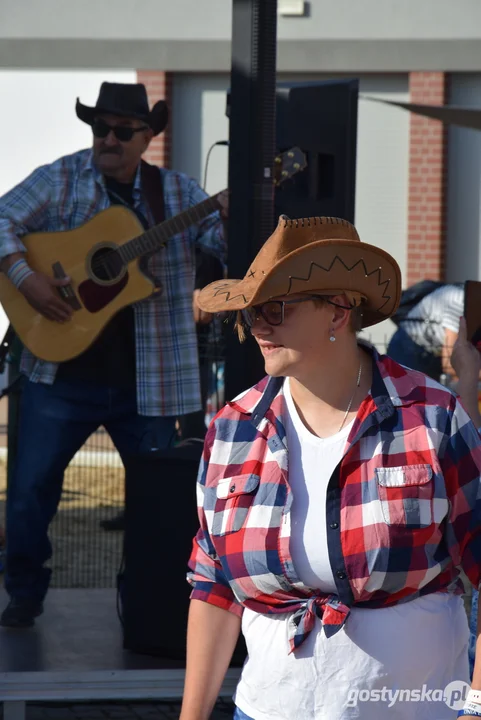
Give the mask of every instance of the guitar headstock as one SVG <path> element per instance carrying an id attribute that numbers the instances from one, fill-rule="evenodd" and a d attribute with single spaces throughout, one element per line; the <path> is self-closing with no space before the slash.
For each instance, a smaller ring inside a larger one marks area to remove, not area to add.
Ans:
<path id="1" fill-rule="evenodd" d="M 274 184 L 277 186 L 286 180 L 292 177 L 303 170 L 307 167 L 307 161 L 306 156 L 299 147 L 294 147 L 276 156 L 274 167 Z"/>

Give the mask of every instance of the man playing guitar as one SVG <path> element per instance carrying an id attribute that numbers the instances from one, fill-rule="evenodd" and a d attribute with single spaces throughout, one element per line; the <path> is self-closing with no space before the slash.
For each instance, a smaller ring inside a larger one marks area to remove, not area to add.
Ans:
<path id="1" fill-rule="evenodd" d="M 0 624 L 9 627 L 29 627 L 42 612 L 51 571 L 43 566 L 52 554 L 47 532 L 60 500 L 64 471 L 76 452 L 99 426 L 104 425 L 122 457 L 167 447 L 174 437 L 176 417 L 201 409 L 195 324 L 192 309 L 196 248 L 225 260 L 225 242 L 222 218 L 227 212 L 227 196 L 218 196 L 222 210 L 185 229 L 164 248 L 150 256 L 145 268 L 161 290 L 143 301 L 120 310 L 85 352 L 60 364 L 40 360 L 24 349 L 20 368 L 26 379 L 21 401 L 18 452 L 7 499 L 7 561 L 5 585 L 11 600 L 1 616 Z M 93 146 L 39 168 L 0 199 L 0 268 L 33 308 L 54 323 L 70 323 L 74 309 L 61 292 L 70 278 L 56 278 L 31 270 L 21 237 L 33 232 L 67 231 L 77 228 L 114 203 L 132 209 L 146 230 L 163 218 L 172 217 L 204 200 L 206 195 L 195 181 L 170 169 L 154 169 L 140 161 L 152 138 L 166 127 L 168 116 L 166 105 L 160 100 L 150 111 L 144 85 L 103 83 L 95 108 L 77 102 L 77 117 L 92 126 Z M 157 199 L 151 200 L 153 188 L 158 188 Z"/>

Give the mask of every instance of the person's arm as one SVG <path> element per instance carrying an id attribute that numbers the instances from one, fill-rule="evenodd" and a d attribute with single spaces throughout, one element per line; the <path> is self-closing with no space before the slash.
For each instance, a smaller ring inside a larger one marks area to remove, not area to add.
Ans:
<path id="1" fill-rule="evenodd" d="M 478 429 L 481 429 L 481 415 L 479 411 L 478 400 L 478 385 L 481 368 L 481 355 L 478 351 L 467 338 L 467 331 L 465 318 L 461 317 L 460 320 L 459 332 L 454 345 L 451 357 L 451 363 L 458 378 L 456 390 L 471 419 Z"/>
<path id="2" fill-rule="evenodd" d="M 51 190 L 52 184 L 50 166 L 43 166 L 35 170 L 25 179 L 0 198 L 0 259 L 2 271 L 14 261 L 10 259 L 5 265 L 4 260 L 9 256 L 23 257 L 26 249 L 22 242 L 22 237 L 28 233 L 46 229 L 46 225 L 51 197 Z"/>
<path id="3" fill-rule="evenodd" d="M 451 363 L 451 358 L 457 335 L 457 333 L 448 328 L 444 328 L 444 343 L 443 343 L 441 359 L 443 372 L 455 378 L 457 374 Z"/>
<path id="4" fill-rule="evenodd" d="M 215 441 L 216 431 L 214 418 L 207 432 L 197 482 L 197 499 L 200 528 L 194 540 L 189 566 L 188 582 L 193 586 L 189 615 L 187 638 L 187 661 L 185 687 L 180 720 L 207 720 L 215 703 L 239 635 L 243 608 L 235 597 L 224 572 L 209 530 L 207 517 L 212 517 L 216 499 L 216 476 L 221 467 L 215 456 Z"/>
<path id="5" fill-rule="evenodd" d="M 190 604 L 187 637 L 187 657 L 185 685 L 180 720 L 208 720 L 215 704 L 239 636 L 242 618 L 221 608 L 203 601 L 192 599 Z"/>
<path id="6" fill-rule="evenodd" d="M 452 405 L 448 414 L 450 419 L 445 432 L 445 442 L 439 454 L 440 465 L 444 480 L 449 509 L 445 521 L 444 538 L 455 567 L 461 567 L 474 587 L 479 589 L 481 582 L 481 438 L 469 416 L 457 398 L 453 396 Z M 478 633 L 477 649 L 471 689 L 481 691 L 481 641 Z M 481 628 L 478 614 L 478 628 Z"/>
<path id="7" fill-rule="evenodd" d="M 50 201 L 51 185 L 49 165 L 36 169 L 28 178 L 0 198 L 0 270 L 5 273 L 27 300 L 32 307 L 51 320 L 64 323 L 71 317 L 72 309 L 59 295 L 57 288 L 69 284 L 70 278 L 58 279 L 36 272 L 29 268 L 26 256 L 26 250 L 21 238 L 31 232 L 40 231 L 45 229 Z"/>

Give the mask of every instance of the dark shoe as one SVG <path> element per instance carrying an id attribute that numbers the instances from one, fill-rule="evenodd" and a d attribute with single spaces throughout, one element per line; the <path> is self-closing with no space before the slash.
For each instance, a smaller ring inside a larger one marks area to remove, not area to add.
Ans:
<path id="1" fill-rule="evenodd" d="M 100 522 L 100 527 L 107 531 L 121 531 L 125 529 L 125 514 L 122 510 L 118 515 L 108 520 L 104 520 Z"/>
<path id="2" fill-rule="evenodd" d="M 12 598 L 3 612 L 0 618 L 0 625 L 4 627 L 15 628 L 24 628 L 34 626 L 34 619 L 43 613 L 43 603 L 25 599 Z"/>

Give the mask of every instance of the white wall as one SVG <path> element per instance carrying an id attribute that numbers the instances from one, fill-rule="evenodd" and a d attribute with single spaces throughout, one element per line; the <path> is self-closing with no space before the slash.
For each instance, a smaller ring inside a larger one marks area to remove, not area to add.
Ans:
<path id="1" fill-rule="evenodd" d="M 39 165 L 50 162 L 61 156 L 91 145 L 91 132 L 89 127 L 78 120 L 74 111 L 77 95 L 83 103 L 94 105 L 102 81 L 121 82 L 136 82 L 136 71 L 99 70 L 90 72 L 83 71 L 67 72 L 0 71 L 0 96 L 2 100 L 2 111 L 0 115 L 0 196 L 18 183 Z M 8 324 L 7 318 L 0 306 L 0 334 L 2 338 Z M 3 382 L 0 375 L 0 387 Z"/>
<path id="2" fill-rule="evenodd" d="M 172 167 L 186 173 L 195 178 L 202 184 L 205 172 L 207 153 L 212 144 L 218 141 L 229 140 L 229 123 L 225 114 L 226 106 L 226 93 L 229 86 L 229 78 L 227 74 L 210 75 L 174 74 L 172 106 L 172 121 L 175 128 L 172 140 Z M 206 189 L 210 194 L 220 191 L 227 186 L 228 168 L 228 147 L 218 146 L 213 149 L 209 159 Z"/>
<path id="3" fill-rule="evenodd" d="M 0 195 L 19 182 L 38 166 L 50 162 L 63 155 L 91 145 L 91 129 L 75 116 L 75 103 L 78 96 L 83 104 L 94 105 L 102 81 L 123 82 L 136 82 L 135 70 L 127 71 L 100 70 L 91 72 L 81 71 L 56 72 L 14 71 L 0 71 L 0 96 L 2 100 L 2 111 L 0 115 L 0 144 L 1 152 L 0 175 Z"/>
<path id="4" fill-rule="evenodd" d="M 407 253 L 408 165 L 409 159 L 409 114 L 405 111 L 359 97 L 356 199 L 356 225 L 363 240 L 383 248 L 394 256 L 404 272 L 406 267 Z M 230 82 L 227 74 L 210 75 L 179 74 L 175 76 L 173 91 L 173 120 L 175 127 L 173 138 L 173 166 L 203 182 L 206 156 L 211 143 L 228 138 L 228 122 L 225 116 L 226 91 Z M 360 94 L 380 99 L 404 101 L 409 100 L 408 77 L 405 73 L 391 75 L 365 76 L 360 78 Z M 226 186 L 228 171 L 228 147 L 216 147 L 211 153 L 206 190 L 212 194 Z M 378 325 L 366 334 L 381 346 L 387 342 L 395 326 L 389 321 Z M 328 78 L 320 75 L 280 75 L 279 81 L 314 81 Z"/>
<path id="5" fill-rule="evenodd" d="M 481 232 L 481 132 L 464 128 L 450 127 L 448 131 L 448 182 L 447 205 L 448 210 L 447 223 L 447 279 L 451 281 L 477 280 L 481 278 L 481 252 L 480 248 Z M 451 91 L 450 104 L 481 108 L 481 72 L 470 74 L 454 74 L 451 78 Z"/>

